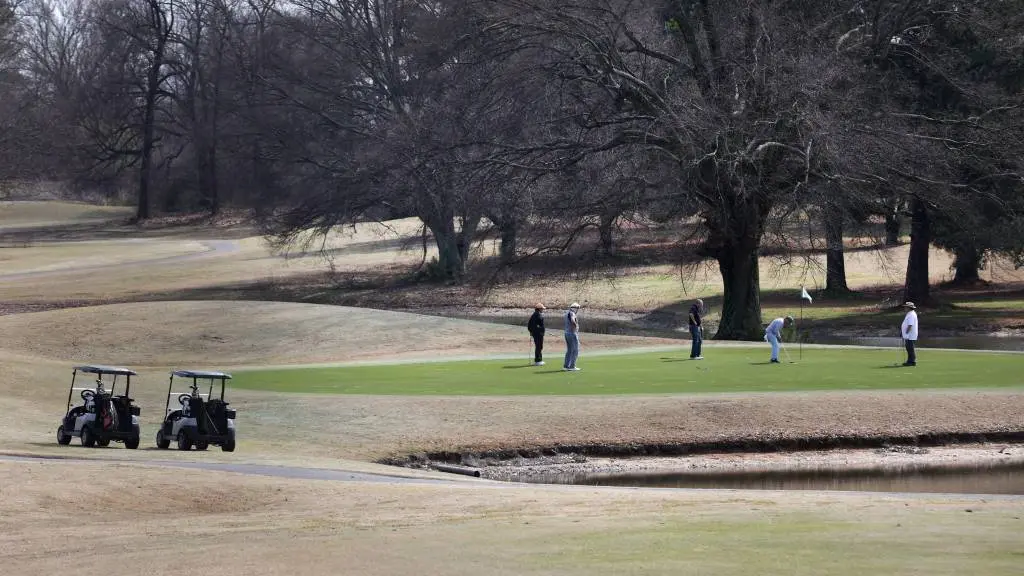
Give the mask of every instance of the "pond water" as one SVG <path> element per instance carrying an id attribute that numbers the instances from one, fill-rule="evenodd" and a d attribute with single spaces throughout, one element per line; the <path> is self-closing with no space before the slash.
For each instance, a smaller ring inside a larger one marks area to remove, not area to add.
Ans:
<path id="1" fill-rule="evenodd" d="M 517 480 L 532 483 L 564 484 L 606 486 L 717 489 L 816 490 L 918 493 L 950 493 L 1024 495 L 1024 462 L 1010 465 L 963 468 L 893 468 L 869 470 L 837 470 L 833 469 L 734 473 L 669 473 L 647 474 L 556 474 L 525 477 Z"/>

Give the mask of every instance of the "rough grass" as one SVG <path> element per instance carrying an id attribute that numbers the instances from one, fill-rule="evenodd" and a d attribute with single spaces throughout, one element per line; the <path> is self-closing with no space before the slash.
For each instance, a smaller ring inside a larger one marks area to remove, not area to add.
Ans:
<path id="1" fill-rule="evenodd" d="M 90 279 L 98 277 L 96 268 L 140 263 L 144 265 L 147 260 L 165 259 L 204 252 L 207 248 L 201 242 L 144 240 L 130 243 L 110 241 L 92 241 L 63 244 L 40 244 L 19 248 L 0 249 L 0 278 L 10 274 L 79 270 Z M 106 276 L 108 272 L 103 270 L 102 275 Z"/>
<path id="2" fill-rule="evenodd" d="M 134 211 L 132 207 L 102 206 L 86 203 L 55 201 L 0 201 L 0 228 L 21 228 L 108 221 L 131 216 Z"/>
<path id="3" fill-rule="evenodd" d="M 32 357 L 81 362 L 111 363 L 148 366 L 175 365 L 179 368 L 204 366 L 218 368 L 249 364 L 260 365 L 336 362 L 382 358 L 429 358 L 438 356 L 493 354 L 533 350 L 525 328 L 407 313 L 307 304 L 273 302 L 201 301 L 197 302 L 149 302 L 73 308 L 0 316 L 0 333 L 5 334 L 0 349 Z M 592 346 L 604 348 L 666 344 L 672 341 L 596 334 L 591 340 Z M 565 348 L 556 341 L 551 342 L 552 351 Z"/>
<path id="4" fill-rule="evenodd" d="M 9 574 L 58 574 L 71 563 L 85 573 L 111 572 L 111 549 L 132 572 L 153 575 L 246 573 L 251 575 L 326 574 L 566 575 L 623 574 L 761 575 L 765 574 L 857 576 L 864 574 L 993 575 L 1020 574 L 1019 538 L 1024 501 L 970 496 L 891 496 L 845 493 L 683 491 L 517 486 L 462 482 L 451 486 L 395 485 L 250 477 L 227 473 L 79 463 L 0 463 L 0 544 Z M 82 514 L 90 503 L 103 505 L 104 514 Z"/>
<path id="5" fill-rule="evenodd" d="M 685 353 L 667 354 L 663 352 L 582 357 L 580 373 L 565 373 L 558 367 L 559 358 L 549 358 L 549 366 L 531 367 L 524 361 L 473 361 L 236 372 L 235 387 L 286 392 L 423 395 L 567 395 L 590 394 L 670 394 L 716 392 L 775 392 L 788 391 L 982 388 L 1024 387 L 1020 355 L 937 351 L 921 352 L 917 368 L 893 367 L 902 360 L 902 354 L 892 350 L 817 348 L 806 350 L 799 361 L 796 348 L 789 351 L 796 363 L 789 363 L 784 353 L 782 364 L 768 365 L 768 345 L 759 348 L 709 348 L 704 361 L 689 361 Z"/>
<path id="6" fill-rule="evenodd" d="M 189 573 L 322 574 L 600 574 L 1018 574 L 1022 500 L 931 495 L 922 497 L 851 494 L 710 492 L 559 487 L 408 487 L 385 484 L 312 482 L 119 465 L 54 462 L 43 464 L 0 463 L 0 556 L 10 573 L 54 574 L 73 566 L 83 572 L 111 571 L 111 549 L 130 570 L 152 575 Z M 356 466 L 339 458 L 372 459 L 393 451 L 584 442 L 690 442 L 729 438 L 1018 429 L 1022 403 L 1017 392 L 891 392 L 669 396 L 391 396 L 287 394 L 241 390 L 228 392 L 240 415 L 241 436 L 238 453 L 58 448 L 52 432 L 62 413 L 72 361 L 143 360 L 162 368 L 140 369 L 137 394 L 143 408 L 144 448 L 152 448 L 152 432 L 162 410 L 167 363 L 194 362 L 217 368 L 227 361 L 275 362 L 379 354 L 453 354 L 464 344 L 478 351 L 523 346 L 523 330 L 510 328 L 507 338 L 482 342 L 477 331 L 462 330 L 425 344 L 425 333 L 408 330 L 412 322 L 380 326 L 315 307 L 272 310 L 218 303 L 192 303 L 127 309 L 100 308 L 66 315 L 20 315 L 1 326 L 0 412 L 13 416 L 0 423 L 0 446 L 7 449 L 147 461 L 164 459 L 285 462 L 303 466 Z M 117 275 L 72 274 L 0 287 L 0 301 L 126 296 L 296 275 L 326 268 L 322 262 L 289 269 L 271 265 L 268 253 L 256 250 L 172 266 L 137 264 Z M 373 243 L 340 254 L 354 271 L 380 267 L 385 255 Z M 641 301 L 672 303 L 692 296 L 669 284 L 670 272 Z M 582 373 L 535 376 L 576 382 L 595 374 L 599 358 L 587 356 L 597 338 L 587 338 Z M 424 299 L 450 298 L 466 305 L 459 290 L 423 289 Z M 582 299 L 575 284 L 551 288 L 558 298 Z M 534 369 L 504 370 L 494 361 L 484 378 Z M 697 363 L 664 363 L 679 376 Z M 104 505 L 105 514 L 82 514 L 90 502 Z M 931 370 L 932 352 L 926 352 L 919 370 Z M 626 302 L 642 281 L 616 296 Z M 797 365 L 756 368 L 795 372 Z M 533 294 L 518 296 L 530 305 Z"/>

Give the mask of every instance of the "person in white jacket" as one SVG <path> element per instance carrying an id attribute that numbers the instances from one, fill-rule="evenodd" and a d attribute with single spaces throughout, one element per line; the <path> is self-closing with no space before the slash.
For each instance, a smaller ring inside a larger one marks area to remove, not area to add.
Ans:
<path id="1" fill-rule="evenodd" d="M 771 354 L 770 363 L 780 363 L 778 358 L 779 354 L 780 342 L 782 338 L 782 328 L 793 325 L 795 321 L 791 315 L 784 318 L 777 318 L 770 322 L 766 328 L 764 340 L 771 344 Z"/>
<path id="2" fill-rule="evenodd" d="M 907 311 L 901 327 L 901 333 L 907 353 L 907 360 L 902 366 L 916 366 L 916 357 L 915 344 L 919 334 L 919 325 L 916 310 L 916 305 L 912 302 L 906 302 L 903 306 Z"/>

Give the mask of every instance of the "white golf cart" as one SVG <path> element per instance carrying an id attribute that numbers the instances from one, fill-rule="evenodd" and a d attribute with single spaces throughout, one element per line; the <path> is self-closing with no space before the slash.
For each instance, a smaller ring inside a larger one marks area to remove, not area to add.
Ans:
<path id="1" fill-rule="evenodd" d="M 172 440 L 176 441 L 179 450 L 188 450 L 195 446 L 197 450 L 206 450 L 209 445 L 218 445 L 226 452 L 233 452 L 235 448 L 235 410 L 228 408 L 228 403 L 224 400 L 226 380 L 231 379 L 231 375 L 222 372 L 186 370 L 178 370 L 171 373 L 165 410 L 165 419 L 156 434 L 156 444 L 158 448 L 165 449 L 169 447 Z M 190 393 L 172 392 L 175 377 L 191 379 Z M 219 380 L 220 392 L 219 398 L 213 398 L 214 386 Z M 209 383 L 207 393 L 201 393 L 201 380 Z M 172 397 L 176 397 L 178 406 L 172 406 L 170 402 Z"/>
<path id="2" fill-rule="evenodd" d="M 108 446 L 111 441 L 123 442 L 126 448 L 137 449 L 140 439 L 139 417 L 141 408 L 132 404 L 133 400 L 129 397 L 131 378 L 136 372 L 125 368 L 97 365 L 84 365 L 74 367 L 67 403 L 66 414 L 57 430 L 57 440 L 59 445 L 68 445 L 73 437 L 80 437 L 82 446 Z M 96 375 L 93 387 L 76 387 L 75 383 L 79 373 Z M 124 395 L 117 395 L 116 390 L 118 376 L 125 376 Z M 79 406 L 71 407 L 73 396 L 77 390 L 83 403 Z M 104 376 L 110 376 L 109 382 L 104 381 Z"/>

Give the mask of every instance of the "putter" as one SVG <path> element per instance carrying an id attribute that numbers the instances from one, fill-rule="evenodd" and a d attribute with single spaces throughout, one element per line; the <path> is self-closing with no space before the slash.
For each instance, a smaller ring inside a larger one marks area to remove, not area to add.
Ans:
<path id="1" fill-rule="evenodd" d="M 787 358 L 788 363 L 794 363 L 796 362 L 792 361 L 791 357 L 784 343 L 780 341 L 780 346 L 782 349 Z"/>

